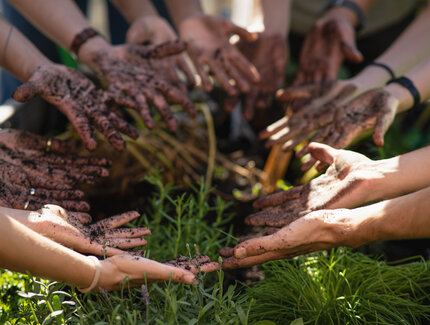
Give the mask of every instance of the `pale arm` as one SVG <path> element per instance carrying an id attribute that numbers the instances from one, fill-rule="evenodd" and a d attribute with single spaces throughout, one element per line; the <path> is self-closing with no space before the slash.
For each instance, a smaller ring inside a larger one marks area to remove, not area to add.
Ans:
<path id="1" fill-rule="evenodd" d="M 131 24 L 137 19 L 143 16 L 158 16 L 157 10 L 155 9 L 150 0 L 110 0 L 114 5 L 122 14 L 127 21 Z"/>
<path id="2" fill-rule="evenodd" d="M 200 0 L 185 0 L 181 1 L 173 0 L 166 0 L 165 2 L 171 16 L 176 27 L 180 25 L 181 22 L 190 17 L 194 16 L 203 15 L 203 10 L 201 6 Z"/>
<path id="3" fill-rule="evenodd" d="M 290 18 L 291 0 L 262 0 L 261 3 L 263 15 L 264 31 L 271 34 L 278 34 L 287 37 L 289 31 L 290 23 Z"/>
<path id="4" fill-rule="evenodd" d="M 43 64 L 47 64 L 52 63 L 26 38 L 20 33 L 18 29 L 9 24 L 4 18 L 0 17 L 0 44 L 1 54 L 0 61 L 1 66 L 22 81 L 27 81 L 37 68 L 38 67 Z"/>

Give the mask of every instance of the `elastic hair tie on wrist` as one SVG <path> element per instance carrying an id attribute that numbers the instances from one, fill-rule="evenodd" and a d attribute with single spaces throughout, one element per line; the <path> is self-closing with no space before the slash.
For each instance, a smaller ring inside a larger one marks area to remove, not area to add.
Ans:
<path id="1" fill-rule="evenodd" d="M 414 104 L 413 104 L 412 108 L 416 108 L 420 103 L 421 102 L 421 98 L 419 92 L 413 83 L 409 78 L 403 76 L 398 78 L 393 79 L 388 82 L 387 81 L 387 85 L 393 83 L 397 83 L 399 84 L 408 90 L 411 94 L 414 100 Z"/>
<path id="2" fill-rule="evenodd" d="M 394 71 L 387 65 L 383 63 L 372 61 L 365 66 L 377 66 L 382 68 L 387 71 L 391 78 L 388 82 L 390 82 L 392 80 L 396 79 L 396 77 Z"/>
<path id="3" fill-rule="evenodd" d="M 101 264 L 98 258 L 94 256 L 87 256 L 94 264 L 96 268 L 95 271 L 94 277 L 89 287 L 85 288 L 79 288 L 77 289 L 83 293 L 86 293 L 94 289 L 97 285 L 99 281 L 101 272 Z"/>

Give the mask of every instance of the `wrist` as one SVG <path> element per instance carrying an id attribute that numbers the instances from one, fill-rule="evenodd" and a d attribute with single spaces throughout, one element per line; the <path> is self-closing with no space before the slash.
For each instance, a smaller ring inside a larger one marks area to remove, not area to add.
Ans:
<path id="1" fill-rule="evenodd" d="M 98 283 L 98 287 L 102 288 L 109 291 L 118 288 L 120 284 L 120 282 L 126 279 L 127 275 L 120 271 L 115 264 L 111 262 L 112 257 L 101 261 L 101 269 L 100 278 Z"/>
<path id="2" fill-rule="evenodd" d="M 397 83 L 389 83 L 384 89 L 391 95 L 396 98 L 399 102 L 396 113 L 402 112 L 414 106 L 414 99 L 412 95 L 408 89 L 401 85 Z"/>
<path id="3" fill-rule="evenodd" d="M 377 66 L 370 65 L 366 67 L 358 74 L 349 80 L 359 88 L 364 90 L 362 92 L 375 88 L 379 88 L 384 86 L 392 77 L 383 69 Z"/>
<path id="4" fill-rule="evenodd" d="M 77 54 L 79 61 L 86 64 L 90 66 L 93 61 L 94 57 L 97 53 L 104 52 L 108 52 L 111 48 L 112 46 L 101 36 L 97 36 L 87 40 L 80 48 L 78 53 Z"/>
<path id="5" fill-rule="evenodd" d="M 327 21 L 328 20 L 339 20 L 346 21 L 350 24 L 353 29 L 357 27 L 359 21 L 357 17 L 354 13 L 354 12 L 347 8 L 340 6 L 335 6 L 330 9 L 324 13 L 324 14 L 319 20 Z"/>

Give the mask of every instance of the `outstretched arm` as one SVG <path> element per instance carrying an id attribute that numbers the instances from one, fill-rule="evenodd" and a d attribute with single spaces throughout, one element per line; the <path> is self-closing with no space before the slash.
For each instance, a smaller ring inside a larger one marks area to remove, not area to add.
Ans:
<path id="1" fill-rule="evenodd" d="M 225 248 L 220 252 L 228 258 L 223 263 L 223 268 L 227 269 L 245 267 L 263 263 L 267 261 L 293 257 L 319 250 L 342 246 L 356 247 L 370 242 L 395 239 L 425 238 L 430 236 L 430 202 L 428 198 L 430 194 L 430 188 L 428 187 L 422 190 L 400 197 L 364 207 L 350 210 L 344 209 L 314 211 L 288 225 L 271 235 L 248 240 L 239 244 L 233 248 Z"/>

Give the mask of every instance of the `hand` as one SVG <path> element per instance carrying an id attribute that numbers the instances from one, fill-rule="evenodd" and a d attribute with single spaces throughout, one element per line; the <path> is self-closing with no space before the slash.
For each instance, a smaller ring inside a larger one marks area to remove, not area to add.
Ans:
<path id="1" fill-rule="evenodd" d="M 255 39 L 255 36 L 244 29 L 237 26 L 225 19 L 207 15 L 201 15 L 185 19 L 178 27 L 180 37 L 187 43 L 187 51 L 194 64 L 197 71 L 201 78 L 203 86 L 209 93 L 213 87 L 206 71 L 204 67 L 207 65 L 209 69 L 224 90 L 231 96 L 236 96 L 239 92 L 246 93 L 250 91 L 250 83 L 259 81 L 259 76 L 257 71 L 253 65 L 244 57 L 234 45 L 230 44 L 229 39 L 231 35 L 236 34 L 242 39 L 246 41 L 251 41 Z M 235 85 L 230 84 L 230 79 L 234 80 Z"/>
<path id="2" fill-rule="evenodd" d="M 160 263 L 146 258 L 136 256 L 124 255 L 117 255 L 101 261 L 102 267 L 100 279 L 98 287 L 108 290 L 113 290 L 120 289 L 120 282 L 128 278 L 130 287 L 135 287 L 144 284 L 150 284 L 155 282 L 164 281 L 182 282 L 188 284 L 196 284 L 195 276 L 199 271 L 206 272 L 211 272 L 219 269 L 219 265 L 215 262 L 211 262 L 207 256 L 200 256 L 192 260 L 184 258 L 179 258 L 175 260 L 164 263 Z"/>
<path id="3" fill-rule="evenodd" d="M 38 95 L 57 107 L 60 111 L 64 113 L 76 129 L 86 147 L 90 150 L 94 150 L 97 144 L 92 131 L 91 124 L 106 137 L 115 149 L 122 150 L 126 147 L 119 131 L 135 139 L 137 138 L 138 134 L 136 129 L 107 108 L 106 102 L 111 101 L 109 94 L 97 89 L 92 82 L 79 72 L 61 65 L 53 64 L 39 66 L 28 81 L 16 89 L 12 96 L 16 100 L 22 102 L 26 101 Z"/>
<path id="4" fill-rule="evenodd" d="M 278 34 L 260 33 L 256 41 L 248 42 L 241 40 L 237 43 L 237 47 L 240 51 L 257 69 L 260 75 L 260 81 L 250 85 L 251 89 L 248 93 L 244 94 L 243 105 L 243 114 L 245 119 L 248 120 L 252 118 L 255 107 L 261 109 L 267 107 L 270 97 L 274 94 L 276 90 L 282 87 L 288 56 L 287 44 L 285 38 Z M 240 96 L 231 96 L 227 98 L 225 107 L 227 111 L 232 111 L 236 106 Z"/>
<path id="5" fill-rule="evenodd" d="M 358 50 L 355 43 L 355 31 L 349 20 L 344 15 L 334 12 L 318 20 L 307 36 L 301 49 L 299 65 L 299 71 L 293 85 L 299 85 L 332 81 L 336 79 L 340 67 L 344 58 L 357 63 L 361 62 L 363 59 L 362 55 Z"/>
<path id="6" fill-rule="evenodd" d="M 88 214 L 69 212 L 58 206 L 54 205 L 46 205 L 36 212 L 31 212 L 29 216 L 29 228 L 53 240 L 62 245 L 73 249 L 82 253 L 111 256 L 126 253 L 121 249 L 127 249 L 146 245 L 146 240 L 139 237 L 151 234 L 150 230 L 144 227 L 134 228 L 117 228 L 137 218 L 141 215 L 134 211 L 124 213 L 102 220 L 90 225 L 91 218 Z"/>
<path id="7" fill-rule="evenodd" d="M 130 44 L 145 45 L 158 45 L 163 43 L 175 41 L 178 37 L 167 21 L 158 16 L 144 16 L 135 20 L 127 32 L 126 39 L 126 43 Z M 195 78 L 182 53 L 151 61 L 151 64 L 155 71 L 172 85 L 179 89 L 184 93 L 187 93 L 187 88 L 183 81 L 179 77 L 176 69 L 182 70 L 187 80 L 190 85 L 195 85 Z"/>
<path id="8" fill-rule="evenodd" d="M 157 109 L 171 131 L 177 131 L 177 124 L 169 107 L 168 103 L 173 104 L 179 104 L 192 116 L 196 116 L 196 109 L 186 94 L 173 86 L 156 73 L 151 66 L 152 60 L 157 60 L 170 55 L 175 55 L 181 53 L 185 48 L 185 43 L 178 41 L 153 46 L 133 45 L 135 44 L 120 45 L 106 48 L 102 50 L 92 52 L 86 62 L 99 76 L 103 80 L 107 83 L 109 91 L 117 103 L 135 109 L 140 112 L 144 122 L 148 128 L 153 128 L 155 125 L 150 113 L 148 102 Z"/>
<path id="9" fill-rule="evenodd" d="M 79 182 L 88 183 L 93 183 L 97 176 L 105 177 L 109 175 L 108 169 L 110 162 L 104 158 L 76 156 L 62 153 L 70 152 L 72 147 L 71 143 L 54 139 L 50 139 L 24 131 L 7 129 L 0 131 L 0 183 L 1 193 L 0 204 L 7 207 L 35 210 L 47 203 L 59 204 L 69 210 L 82 211 L 89 211 L 89 205 L 82 200 L 84 195 L 82 191 L 72 189 L 73 185 Z"/>
<path id="10" fill-rule="evenodd" d="M 243 242 L 232 248 L 223 248 L 219 253 L 228 258 L 224 260 L 222 266 L 224 270 L 247 267 L 260 264 L 268 261 L 289 258 L 320 250 L 341 246 L 349 246 L 356 247 L 363 243 L 358 233 L 355 219 L 351 210 L 341 209 L 336 210 L 322 210 L 312 212 L 293 222 L 271 235 L 250 239 Z"/>
<path id="11" fill-rule="evenodd" d="M 326 145 L 315 143 L 311 143 L 307 148 L 313 158 L 331 165 L 324 174 L 304 185 L 263 197 L 254 202 L 254 207 L 260 209 L 275 206 L 275 207 L 248 216 L 245 220 L 248 225 L 282 227 L 305 215 L 314 210 L 327 209 L 351 208 L 378 198 L 372 183 L 384 177 L 381 171 L 377 168 L 375 162 L 360 154 L 350 151 L 334 149 Z"/>
<path id="12" fill-rule="evenodd" d="M 308 137 L 310 133 L 332 122 L 336 113 L 344 103 L 353 98 L 363 90 L 350 81 L 337 81 L 335 82 L 313 85 L 297 86 L 282 90 L 277 93 L 278 100 L 285 102 L 296 100 L 301 100 L 303 105 L 300 109 L 293 112 L 291 116 L 286 116 L 269 126 L 260 133 L 260 138 L 267 139 L 266 148 L 276 144 L 283 143 L 283 150 L 291 150 Z"/>
<path id="13" fill-rule="evenodd" d="M 366 92 L 346 103 L 337 111 L 331 124 L 318 131 L 310 141 L 321 142 L 336 148 L 345 148 L 355 139 L 364 132 L 373 129 L 373 137 L 374 143 L 378 146 L 383 146 L 384 142 L 384 135 L 393 121 L 400 102 L 397 98 L 387 91 L 383 89 L 374 89 Z M 315 160 L 311 159 L 302 166 L 302 170 L 306 170 L 313 166 Z M 306 153 L 306 146 L 296 154 L 300 157 Z M 319 164 L 319 169 L 323 168 L 324 164 Z"/>

